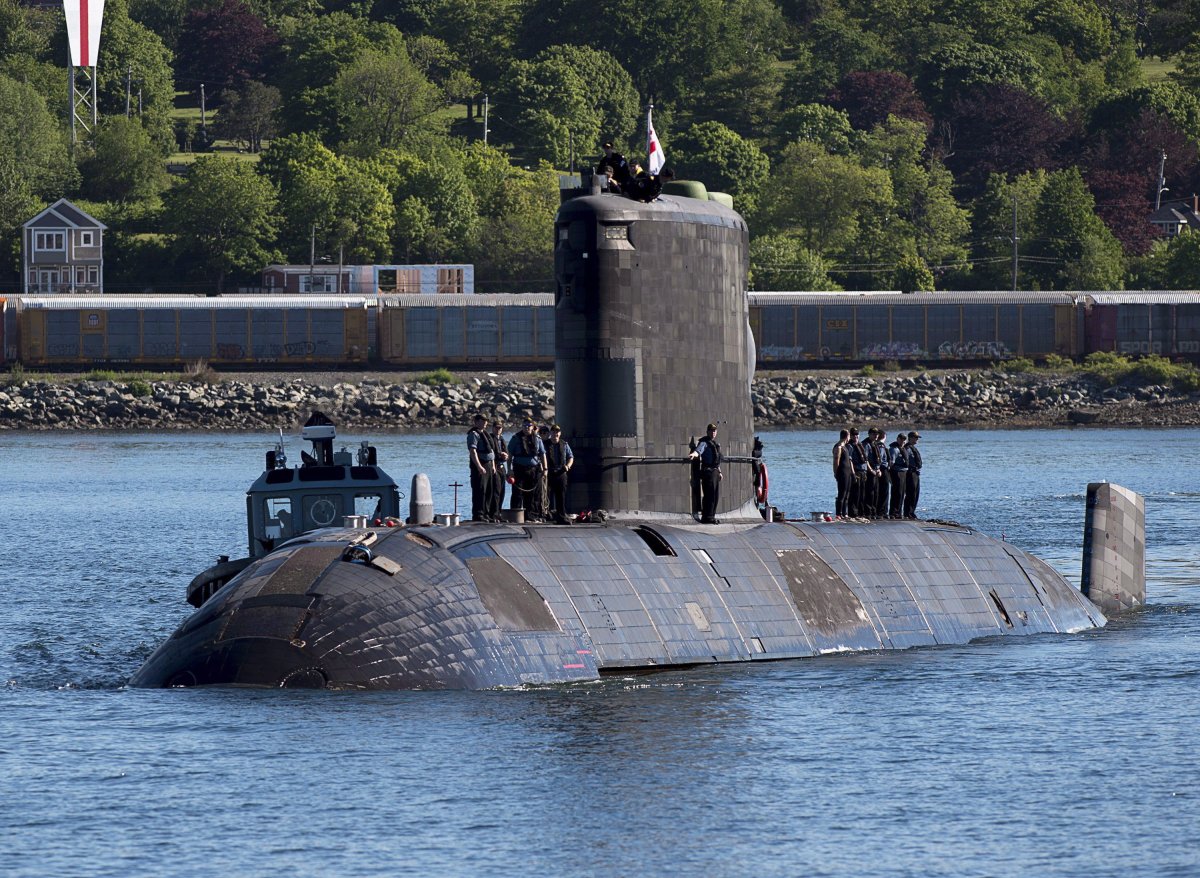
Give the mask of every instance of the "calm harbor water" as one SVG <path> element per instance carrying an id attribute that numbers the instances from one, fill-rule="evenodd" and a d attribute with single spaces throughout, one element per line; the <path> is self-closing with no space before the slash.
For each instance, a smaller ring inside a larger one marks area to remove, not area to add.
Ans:
<path id="1" fill-rule="evenodd" d="M 1147 496 L 1149 606 L 1086 635 L 1001 639 L 963 646 L 696 670 L 521 692 L 369 694 L 124 689 L 124 681 L 186 615 L 186 582 L 218 555 L 244 552 L 244 490 L 260 471 L 269 435 L 0 434 L 0 683 L 0 876 L 330 875 L 1069 876 L 1200 875 L 1200 477 L 1194 465 L 1194 430 L 1033 431 L 930 431 L 924 437 L 923 513 L 973 525 L 1035 552 L 1078 583 L 1085 483 L 1108 477 Z M 765 433 L 774 501 L 794 515 L 833 507 L 828 433 Z M 374 436 L 382 464 L 405 485 L 416 469 L 431 473 L 439 512 L 451 510 L 450 482 L 466 476 L 460 435 Z"/>

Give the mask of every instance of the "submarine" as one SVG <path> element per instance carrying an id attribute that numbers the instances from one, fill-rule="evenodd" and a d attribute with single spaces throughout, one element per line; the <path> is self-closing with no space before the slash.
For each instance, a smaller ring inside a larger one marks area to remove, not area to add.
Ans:
<path id="1" fill-rule="evenodd" d="M 220 562 L 191 581 L 186 598 L 196 609 L 129 680 L 137 687 L 219 686 L 348 690 L 478 689 L 586 682 L 605 676 L 720 663 L 783 660 L 837 653 L 965 643 L 982 637 L 1084 632 L 1145 601 L 1144 499 L 1105 481 L 1088 485 L 1080 589 L 1044 562 L 1004 541 L 954 523 L 916 520 L 859 522 L 791 521 L 770 506 L 761 482 L 762 452 L 754 438 L 750 386 L 755 360 L 747 306 L 748 229 L 729 202 L 674 183 L 649 204 L 601 191 L 597 177 L 565 191 L 555 220 L 556 408 L 576 455 L 567 508 L 606 512 L 576 524 L 466 522 L 434 515 L 427 479 L 416 474 L 407 517 L 401 520 L 400 491 L 365 441 L 356 452 L 333 450 L 337 427 L 316 412 L 300 432 L 313 448 L 289 467 L 282 437 L 246 496 L 248 556 Z M 699 425 L 716 421 L 726 437 L 717 524 L 701 523 L 690 450 Z"/>

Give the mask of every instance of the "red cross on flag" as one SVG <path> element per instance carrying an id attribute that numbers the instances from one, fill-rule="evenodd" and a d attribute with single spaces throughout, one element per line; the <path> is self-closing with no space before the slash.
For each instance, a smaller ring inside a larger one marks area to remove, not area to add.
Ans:
<path id="1" fill-rule="evenodd" d="M 76 67 L 96 67 L 104 0 L 64 0 L 64 5 L 70 48 L 71 64 Z"/>
<path id="2" fill-rule="evenodd" d="M 648 110 L 647 121 L 647 170 L 650 175 L 658 175 L 665 163 L 665 159 L 661 145 L 658 139 L 652 123 L 652 107 Z"/>

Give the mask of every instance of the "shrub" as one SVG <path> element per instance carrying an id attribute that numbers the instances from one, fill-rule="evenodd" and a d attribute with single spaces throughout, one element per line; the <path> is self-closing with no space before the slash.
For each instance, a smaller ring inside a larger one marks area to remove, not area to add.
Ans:
<path id="1" fill-rule="evenodd" d="M 1075 371 L 1075 364 L 1072 359 L 1056 354 L 1048 354 L 1044 360 L 1044 368 L 1048 371 L 1059 373 L 1069 373 Z"/>
<path id="2" fill-rule="evenodd" d="M 871 364 L 864 365 L 859 371 L 859 374 L 864 377 L 870 377 L 876 374 L 875 366 Z"/>
<path id="3" fill-rule="evenodd" d="M 1134 364 L 1126 357 L 1115 352 L 1094 352 L 1085 358 L 1082 371 L 1105 384 L 1110 385 L 1118 383 L 1126 378 L 1134 368 Z"/>
<path id="4" fill-rule="evenodd" d="M 149 396 L 152 391 L 151 385 L 145 381 L 140 379 L 136 379 L 129 382 L 128 387 L 129 392 L 134 396 L 139 398 Z"/>
<path id="5" fill-rule="evenodd" d="M 446 368 L 441 367 L 418 378 L 418 382 L 429 386 L 451 384 L 459 383 L 457 377 Z"/>
<path id="6" fill-rule="evenodd" d="M 901 371 L 900 363 L 896 360 L 888 360 L 883 363 L 882 369 L 886 372 L 897 372 Z"/>
<path id="7" fill-rule="evenodd" d="M 114 381 L 118 380 L 118 375 L 112 370 L 94 369 L 83 376 L 84 380 L 93 382 L 108 381 Z"/>
<path id="8" fill-rule="evenodd" d="M 1138 360 L 1131 370 L 1132 374 L 1143 382 L 1149 384 L 1168 384 L 1172 382 L 1177 371 L 1177 367 L 1164 357 L 1156 355 L 1149 355 Z"/>
<path id="9" fill-rule="evenodd" d="M 210 384 L 215 383 L 220 379 L 217 373 L 211 368 L 206 360 L 201 358 L 187 364 L 185 369 L 180 376 L 181 380 L 193 382 Z"/>
<path id="10" fill-rule="evenodd" d="M 1030 372 L 1034 370 L 1035 364 L 1031 359 L 1023 357 L 1019 357 L 1005 361 L 996 367 L 1006 372 L 1017 374 Z"/>
<path id="11" fill-rule="evenodd" d="M 20 362 L 12 364 L 6 379 L 6 384 L 10 386 L 22 386 L 27 380 L 24 367 Z"/>

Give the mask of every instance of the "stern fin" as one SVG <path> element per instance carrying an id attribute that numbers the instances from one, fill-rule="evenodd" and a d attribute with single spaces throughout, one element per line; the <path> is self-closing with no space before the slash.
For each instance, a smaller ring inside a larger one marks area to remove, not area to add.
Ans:
<path id="1" fill-rule="evenodd" d="M 1107 615 L 1114 615 L 1145 603 L 1145 502 L 1141 495 L 1115 484 L 1103 482 L 1088 484 L 1081 583 L 1081 592 Z"/>

